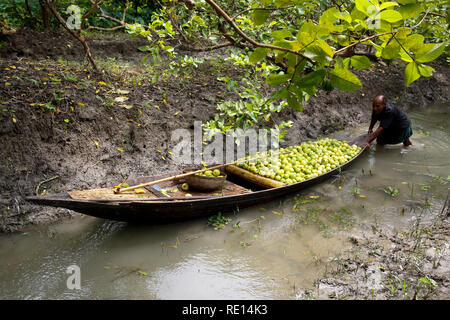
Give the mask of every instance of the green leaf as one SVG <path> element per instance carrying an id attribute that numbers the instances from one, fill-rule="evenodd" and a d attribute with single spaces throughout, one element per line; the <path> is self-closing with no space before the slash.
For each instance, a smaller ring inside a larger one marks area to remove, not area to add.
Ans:
<path id="1" fill-rule="evenodd" d="M 315 96 L 317 91 L 317 88 L 314 86 L 310 87 L 306 87 L 302 89 L 307 93 L 307 94 L 311 96 Z"/>
<path id="2" fill-rule="evenodd" d="M 272 4 L 273 0 L 259 0 L 260 3 L 264 6 L 270 6 L 268 5 Z"/>
<path id="3" fill-rule="evenodd" d="M 270 74 L 266 79 L 265 81 L 268 85 L 275 86 L 279 85 L 287 81 L 291 78 L 292 75 L 290 74 Z"/>
<path id="4" fill-rule="evenodd" d="M 334 16 L 339 19 L 343 20 L 349 23 L 353 22 L 352 21 L 352 18 L 349 12 L 347 11 L 339 12 L 339 11 L 335 13 L 334 12 Z"/>
<path id="5" fill-rule="evenodd" d="M 272 45 L 280 47 L 289 49 L 293 49 L 292 44 L 291 42 L 284 40 L 277 40 L 272 43 Z"/>
<path id="6" fill-rule="evenodd" d="M 303 108 L 302 104 L 297 96 L 291 92 L 289 92 L 289 94 L 287 98 L 287 101 L 290 108 L 297 111 L 303 111 Z"/>
<path id="7" fill-rule="evenodd" d="M 286 86 L 285 86 L 278 90 L 273 93 L 272 94 L 270 100 L 273 101 L 287 98 L 289 93 Z"/>
<path id="8" fill-rule="evenodd" d="M 261 25 L 265 23 L 269 17 L 270 15 L 270 11 L 268 10 L 264 10 L 258 9 L 260 10 L 254 10 L 252 14 L 253 21 L 255 25 Z"/>
<path id="9" fill-rule="evenodd" d="M 404 47 L 414 52 L 418 51 L 423 46 L 424 36 L 423 36 L 419 34 L 412 34 L 406 38 L 406 40 L 403 44 Z"/>
<path id="10" fill-rule="evenodd" d="M 365 56 L 352 56 L 350 60 L 352 66 L 356 69 L 366 69 L 370 67 L 371 66 L 371 62 L 369 58 Z"/>
<path id="11" fill-rule="evenodd" d="M 412 4 L 407 4 L 400 7 L 398 10 L 404 19 L 409 19 L 414 17 L 421 13 L 424 9 L 422 6 L 422 5 L 415 3 L 410 3 Z"/>
<path id="12" fill-rule="evenodd" d="M 324 51 L 320 45 L 315 43 L 314 44 L 307 47 L 304 52 L 304 55 L 309 58 L 319 63 L 320 64 L 328 64 L 332 59 L 330 55 Z"/>
<path id="13" fill-rule="evenodd" d="M 334 87 L 340 90 L 348 92 L 353 91 L 359 90 L 362 86 L 362 84 L 358 78 L 354 74 L 347 70 L 342 68 L 337 68 L 335 67 L 330 73 L 329 77 L 331 82 Z"/>
<path id="14" fill-rule="evenodd" d="M 380 5 L 380 10 L 386 9 L 386 8 L 394 6 L 398 6 L 398 4 L 394 2 L 385 2 Z"/>
<path id="15" fill-rule="evenodd" d="M 301 88 L 310 87 L 315 86 L 321 82 L 325 76 L 326 72 L 326 70 L 324 69 L 320 69 L 309 73 L 296 81 L 297 86 Z"/>
<path id="16" fill-rule="evenodd" d="M 319 20 L 319 24 L 324 25 L 333 25 L 338 18 L 334 15 L 340 11 L 337 8 L 333 7 L 332 7 L 323 12 Z"/>
<path id="17" fill-rule="evenodd" d="M 406 28 L 400 28 L 397 30 L 397 34 L 395 36 L 396 39 L 399 40 L 406 40 L 407 37 L 411 32 L 412 31 Z"/>
<path id="18" fill-rule="evenodd" d="M 355 3 L 357 10 L 358 10 L 363 13 L 367 15 L 371 14 L 373 12 L 369 12 L 369 7 L 374 6 L 367 0 L 356 0 Z"/>
<path id="19" fill-rule="evenodd" d="M 278 8 L 287 6 L 292 4 L 296 1 L 292 0 L 275 0 L 275 6 L 278 7 Z"/>
<path id="20" fill-rule="evenodd" d="M 419 71 L 416 63 L 414 62 L 410 62 L 405 69 L 405 84 L 408 88 L 409 85 L 420 77 Z"/>
<path id="21" fill-rule="evenodd" d="M 432 44 L 424 44 L 420 49 L 415 52 L 416 56 L 416 61 L 419 62 L 423 63 L 430 62 L 438 58 L 443 52 L 445 48 L 445 43 L 443 42 L 444 43 Z"/>
<path id="22" fill-rule="evenodd" d="M 382 57 L 386 59 L 392 59 L 397 58 L 401 48 L 397 41 L 393 40 L 382 50 Z"/>
<path id="23" fill-rule="evenodd" d="M 249 62 L 253 64 L 254 64 L 260 61 L 266 57 L 268 52 L 270 51 L 269 49 L 265 48 L 258 47 L 250 54 L 249 58 Z"/>
<path id="24" fill-rule="evenodd" d="M 153 47 L 150 45 L 146 45 L 138 47 L 138 50 L 144 52 L 145 52 L 151 49 Z"/>
<path id="25" fill-rule="evenodd" d="M 296 38 L 297 42 L 305 46 L 312 43 L 315 39 L 309 34 L 311 33 L 304 32 L 300 32 L 300 30 L 297 34 Z"/>
<path id="26" fill-rule="evenodd" d="M 303 32 L 307 33 L 314 39 L 320 37 L 328 36 L 330 33 L 330 29 L 326 26 L 320 25 L 316 25 L 312 22 L 310 21 L 306 21 L 308 22 L 303 23 L 301 27 L 300 28 L 299 33 Z"/>
<path id="27" fill-rule="evenodd" d="M 409 4 L 416 3 L 416 0 L 397 0 L 397 2 L 404 5 Z"/>
<path id="28" fill-rule="evenodd" d="M 342 68 L 349 69 L 350 65 L 350 62 L 351 58 L 345 58 L 342 62 L 342 66 L 341 66 Z"/>
<path id="29" fill-rule="evenodd" d="M 401 14 L 397 11 L 393 10 L 385 10 L 380 13 L 380 19 L 386 21 L 390 23 L 394 23 L 403 20 L 403 18 Z"/>
<path id="30" fill-rule="evenodd" d="M 330 57 L 332 57 L 334 56 L 334 52 L 332 48 L 323 40 L 319 39 L 321 40 L 316 40 L 315 44 L 317 44 L 323 51 L 325 53 Z"/>
<path id="31" fill-rule="evenodd" d="M 295 70 L 294 77 L 293 76 L 294 81 L 296 81 L 301 77 L 301 73 L 304 69 L 306 65 L 307 60 L 302 58 L 301 62 L 298 64 Z M 298 55 L 297 58 L 299 58 Z"/>
<path id="32" fill-rule="evenodd" d="M 351 12 L 351 17 L 353 21 L 358 20 L 363 20 L 365 19 L 367 15 L 359 10 L 358 10 L 356 6 L 355 6 Z"/>
<path id="33" fill-rule="evenodd" d="M 428 77 L 432 76 L 432 75 L 435 70 L 435 69 L 429 66 L 423 64 L 419 64 L 418 67 L 419 72 L 421 76 Z"/>
<path id="34" fill-rule="evenodd" d="M 272 32 L 271 35 L 274 39 L 281 40 L 292 37 L 292 35 L 290 31 L 286 29 L 282 29 L 284 30 L 277 30 Z"/>

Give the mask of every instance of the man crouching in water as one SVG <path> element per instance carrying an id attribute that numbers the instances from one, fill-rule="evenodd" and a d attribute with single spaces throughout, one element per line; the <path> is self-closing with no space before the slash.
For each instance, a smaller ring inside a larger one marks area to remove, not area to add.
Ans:
<path id="1" fill-rule="evenodd" d="M 395 106 L 391 104 L 387 104 L 386 99 L 383 95 L 378 95 L 373 100 L 373 111 L 369 128 L 367 133 L 372 135 L 364 142 L 364 148 L 369 148 L 372 141 L 377 139 L 377 144 L 381 145 L 388 144 L 395 144 L 402 143 L 406 147 L 412 144 L 409 138 L 412 136 L 412 128 L 411 121 L 405 113 Z M 377 121 L 381 121 L 379 127 L 373 132 L 373 127 Z"/>

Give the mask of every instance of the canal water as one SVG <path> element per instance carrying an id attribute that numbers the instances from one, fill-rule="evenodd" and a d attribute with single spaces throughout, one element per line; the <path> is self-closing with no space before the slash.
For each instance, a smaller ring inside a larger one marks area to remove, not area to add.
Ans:
<path id="1" fill-rule="evenodd" d="M 352 246 L 348 238 L 375 227 L 388 228 L 400 231 L 419 220 L 426 221 L 434 219 L 441 210 L 450 185 L 450 169 L 449 132 L 450 104 L 427 108 L 409 113 L 413 123 L 413 146 L 404 149 L 401 145 L 379 147 L 374 145 L 346 171 L 316 186 L 270 203 L 224 215 L 230 221 L 216 229 L 208 223 L 208 218 L 168 225 L 142 226 L 99 219 L 83 215 L 49 226 L 40 226 L 20 233 L 0 235 L 0 299 L 294 299 L 300 288 L 307 288 L 329 268 L 334 257 Z M 368 124 L 348 131 L 335 133 L 333 137 L 348 140 L 367 131 Z M 79 268 L 79 288 L 74 280 L 73 268 Z"/>

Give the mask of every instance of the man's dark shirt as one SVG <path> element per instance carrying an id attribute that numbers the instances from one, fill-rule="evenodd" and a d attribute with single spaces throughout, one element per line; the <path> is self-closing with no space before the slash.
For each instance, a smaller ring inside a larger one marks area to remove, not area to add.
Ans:
<path id="1" fill-rule="evenodd" d="M 391 104 L 387 104 L 386 106 L 380 114 L 376 114 L 373 110 L 372 115 L 372 119 L 380 121 L 380 125 L 383 129 L 387 129 L 391 130 L 408 128 L 411 123 L 410 119 L 408 117 L 405 113 L 395 106 Z"/>

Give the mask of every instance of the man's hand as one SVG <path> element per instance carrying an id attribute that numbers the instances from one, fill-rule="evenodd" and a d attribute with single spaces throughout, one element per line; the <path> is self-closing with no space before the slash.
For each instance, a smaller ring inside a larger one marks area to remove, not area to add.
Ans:
<path id="1" fill-rule="evenodd" d="M 373 132 L 372 128 L 369 128 L 368 130 L 368 134 L 372 134 Z"/>
<path id="2" fill-rule="evenodd" d="M 366 140 L 363 144 L 363 149 L 369 149 L 370 147 L 370 143 L 367 141 Z"/>

